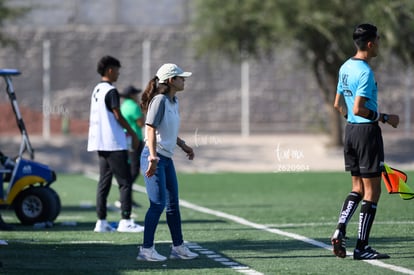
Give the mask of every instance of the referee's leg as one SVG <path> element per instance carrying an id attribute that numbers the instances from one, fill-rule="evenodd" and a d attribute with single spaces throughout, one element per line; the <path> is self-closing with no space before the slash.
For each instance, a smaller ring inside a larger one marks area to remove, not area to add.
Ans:
<path id="1" fill-rule="evenodd" d="M 363 183 L 364 193 L 363 200 L 369 201 L 371 202 L 378 203 L 381 193 L 381 177 L 376 177 L 372 178 L 362 178 Z"/>

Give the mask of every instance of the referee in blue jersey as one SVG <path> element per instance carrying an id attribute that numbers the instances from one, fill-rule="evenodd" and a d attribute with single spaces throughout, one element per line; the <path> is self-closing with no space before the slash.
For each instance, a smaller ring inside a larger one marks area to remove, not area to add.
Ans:
<path id="1" fill-rule="evenodd" d="M 381 113 L 378 111 L 377 98 L 378 93 L 377 86 L 373 71 L 369 64 L 370 59 L 378 55 L 380 40 L 376 26 L 369 24 L 360 24 L 354 29 L 353 40 L 357 51 L 355 55 L 344 63 L 340 69 L 334 108 L 347 118 L 344 147 L 345 170 L 350 171 L 352 179 L 352 190 L 345 199 L 341 209 L 337 227 L 331 239 L 334 254 L 341 258 L 346 258 L 346 226 L 361 202 L 357 243 L 353 255 L 354 260 L 385 259 L 390 257 L 386 254 L 380 253 L 370 247 L 368 243 L 381 191 L 381 173 L 383 168 L 384 154 L 382 135 L 378 122 L 386 123 L 396 128 L 399 122 L 399 115 Z"/>

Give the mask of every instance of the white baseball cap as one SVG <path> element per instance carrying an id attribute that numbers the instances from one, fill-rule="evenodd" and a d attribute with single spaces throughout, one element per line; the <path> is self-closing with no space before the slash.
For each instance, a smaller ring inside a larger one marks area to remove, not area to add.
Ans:
<path id="1" fill-rule="evenodd" d="M 181 77 L 188 77 L 192 75 L 192 72 L 185 72 L 179 67 L 175 64 L 170 63 L 166 63 L 159 68 L 156 74 L 159 80 L 159 83 L 164 83 L 170 78 L 178 76 Z"/>

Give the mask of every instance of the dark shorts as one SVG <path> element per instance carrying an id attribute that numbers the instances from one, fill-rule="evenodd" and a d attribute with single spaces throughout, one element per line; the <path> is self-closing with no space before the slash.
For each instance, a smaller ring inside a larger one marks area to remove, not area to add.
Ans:
<path id="1" fill-rule="evenodd" d="M 345 131 L 344 153 L 345 165 L 345 170 L 350 171 L 353 176 L 359 176 L 368 178 L 381 176 L 382 164 L 384 160 L 384 149 L 381 129 L 377 123 L 361 124 L 353 124 L 347 123 Z"/>

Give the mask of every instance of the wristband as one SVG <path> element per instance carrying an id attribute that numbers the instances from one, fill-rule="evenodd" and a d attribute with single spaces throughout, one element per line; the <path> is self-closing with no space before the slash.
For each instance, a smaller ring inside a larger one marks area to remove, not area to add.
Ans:
<path id="1" fill-rule="evenodd" d="M 157 162 L 161 159 L 158 157 L 154 157 L 148 156 L 148 161 L 150 162 L 154 162 L 155 161 Z"/>
<path id="2" fill-rule="evenodd" d="M 377 113 L 377 117 L 376 117 L 375 121 L 379 121 L 381 117 L 381 113 L 377 112 L 375 113 Z"/>
<path id="3" fill-rule="evenodd" d="M 373 121 L 378 121 L 380 117 L 380 113 L 379 113 L 375 111 L 369 110 L 369 113 L 367 117 L 366 118 Z"/>
<path id="4" fill-rule="evenodd" d="M 389 115 L 384 113 L 382 115 L 382 121 L 381 119 L 382 123 L 386 123 L 389 119 Z"/>

